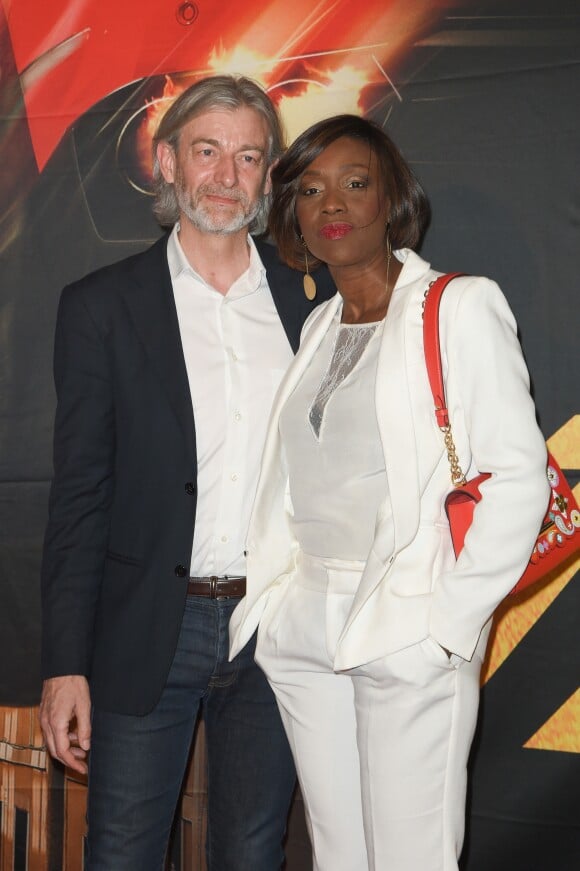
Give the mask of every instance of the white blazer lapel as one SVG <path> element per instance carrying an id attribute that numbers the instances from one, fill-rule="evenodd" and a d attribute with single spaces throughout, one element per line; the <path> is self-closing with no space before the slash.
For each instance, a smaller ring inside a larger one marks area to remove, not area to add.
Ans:
<path id="1" fill-rule="evenodd" d="M 412 396 L 413 384 L 411 373 L 417 364 L 417 354 L 422 355 L 422 343 L 416 341 L 417 319 L 421 320 L 421 303 L 423 294 L 427 286 L 429 266 L 412 252 L 407 252 L 407 257 L 388 310 L 378 360 L 376 384 L 376 413 L 383 448 L 388 486 L 388 499 L 379 511 L 377 526 L 371 550 L 341 638 L 345 637 L 360 611 L 383 578 L 399 552 L 411 542 L 417 533 L 420 514 L 420 487 Z"/>
<path id="2" fill-rule="evenodd" d="M 388 310 L 378 364 L 376 384 L 376 404 L 377 418 L 383 446 L 394 529 L 394 554 L 398 553 L 415 537 L 418 527 L 420 511 L 420 484 L 417 457 L 417 441 L 416 425 L 422 425 L 422 421 L 415 421 L 417 371 L 424 375 L 424 363 L 422 333 L 422 302 L 431 274 L 429 264 L 408 249 L 405 253 L 404 264 Z M 380 548 L 380 523 L 375 537 L 374 550 L 379 556 L 388 557 Z"/>
<path id="3" fill-rule="evenodd" d="M 406 355 L 406 337 L 407 309 L 412 295 L 402 289 L 393 295 L 386 320 L 379 354 L 376 384 L 376 412 L 383 448 L 388 486 L 388 500 L 379 511 L 379 517 L 370 556 L 365 567 L 343 634 L 347 632 L 362 607 L 384 576 L 394 556 L 413 539 L 419 523 L 419 486 L 415 447 L 415 435 L 407 374 L 400 366 Z"/>
<path id="4" fill-rule="evenodd" d="M 401 361 L 408 363 L 409 306 L 414 303 L 414 294 L 403 289 L 394 295 L 386 322 L 378 364 L 376 384 L 376 407 L 379 430 L 382 439 L 394 531 L 394 551 L 398 552 L 410 542 L 416 533 L 419 519 L 419 484 L 416 457 L 416 440 L 411 401 L 408 365 L 401 367 Z"/>
<path id="5" fill-rule="evenodd" d="M 279 420 L 281 412 L 287 400 L 299 382 L 311 359 L 327 331 L 341 301 L 338 294 L 318 309 L 312 316 L 314 320 L 297 354 L 281 382 L 273 404 L 267 431 L 255 501 L 249 525 L 248 546 L 251 551 L 264 536 L 264 531 L 277 521 L 283 522 L 284 518 L 271 512 L 272 501 L 280 488 L 280 477 L 282 470 L 282 461 L 279 428 Z M 284 473 L 284 491 L 287 478 Z"/>
<path id="6" fill-rule="evenodd" d="M 334 316 L 341 303 L 341 297 L 337 294 L 327 302 L 321 305 L 311 316 L 313 321 L 305 336 L 298 352 L 281 382 L 272 407 L 266 438 L 256 498 L 250 524 L 250 531 L 254 525 L 258 510 L 260 506 L 262 489 L 268 487 L 268 480 L 274 463 L 279 462 L 280 449 L 279 436 L 279 417 L 286 401 L 296 387 L 320 343 L 328 330 Z"/>
<path id="7" fill-rule="evenodd" d="M 287 570 L 292 559 L 292 552 L 296 545 L 287 522 L 285 502 L 287 483 L 287 473 L 284 465 L 279 434 L 279 418 L 285 403 L 298 383 L 328 329 L 342 300 L 337 294 L 312 314 L 313 322 L 310 326 L 298 353 L 282 381 L 274 401 L 267 432 L 256 496 L 249 526 L 247 545 L 247 558 L 248 574 L 246 595 L 233 613 L 230 624 L 230 657 L 235 656 L 251 637 L 259 621 L 265 600 L 263 595 L 274 579 Z"/>

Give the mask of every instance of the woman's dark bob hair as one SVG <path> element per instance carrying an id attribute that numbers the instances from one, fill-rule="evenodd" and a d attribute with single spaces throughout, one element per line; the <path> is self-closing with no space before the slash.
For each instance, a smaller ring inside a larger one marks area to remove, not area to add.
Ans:
<path id="1" fill-rule="evenodd" d="M 419 244 L 428 223 L 430 213 L 428 201 L 421 185 L 395 145 L 386 133 L 374 123 L 355 115 L 344 114 L 317 122 L 300 135 L 282 156 L 272 172 L 273 190 L 273 202 L 269 222 L 269 231 L 278 248 L 281 258 L 291 267 L 304 269 L 304 249 L 299 238 L 300 231 L 295 219 L 295 203 L 302 175 L 312 162 L 331 144 L 339 138 L 348 137 L 366 142 L 377 158 L 384 191 L 390 205 L 390 238 L 393 249 L 408 248 L 415 249 Z M 310 255 L 308 259 L 311 267 L 316 267 L 320 262 Z"/>

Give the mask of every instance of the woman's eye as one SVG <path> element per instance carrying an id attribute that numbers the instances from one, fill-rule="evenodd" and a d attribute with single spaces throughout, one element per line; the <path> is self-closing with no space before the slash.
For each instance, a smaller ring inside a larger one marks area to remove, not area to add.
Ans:
<path id="1" fill-rule="evenodd" d="M 302 196 L 307 196 L 305 197 L 311 196 L 319 192 L 319 189 L 318 189 L 314 187 L 306 187 L 308 188 L 303 188 L 300 192 Z"/>
<path id="2" fill-rule="evenodd" d="M 363 189 L 367 187 L 368 182 L 365 180 L 356 179 L 349 182 L 348 186 L 354 189 Z"/>

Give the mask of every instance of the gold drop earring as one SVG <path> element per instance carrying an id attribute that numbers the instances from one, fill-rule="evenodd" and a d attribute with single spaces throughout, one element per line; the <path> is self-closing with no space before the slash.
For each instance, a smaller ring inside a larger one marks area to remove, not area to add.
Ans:
<path id="1" fill-rule="evenodd" d="M 313 301 L 316 296 L 317 290 L 315 281 L 309 272 L 308 254 L 308 250 L 303 236 L 300 234 L 299 239 L 304 249 L 305 267 L 305 273 L 303 277 L 303 285 L 305 296 L 309 301 Z"/>

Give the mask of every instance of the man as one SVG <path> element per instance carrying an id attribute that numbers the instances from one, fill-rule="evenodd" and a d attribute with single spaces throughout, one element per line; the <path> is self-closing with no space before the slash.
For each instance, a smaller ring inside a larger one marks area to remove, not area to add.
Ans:
<path id="1" fill-rule="evenodd" d="M 66 288 L 60 302 L 55 345 L 55 376 L 58 400 L 55 430 L 55 469 L 43 565 L 43 692 L 39 717 L 50 753 L 77 771 L 85 771 L 89 748 L 88 846 L 90 871 L 160 871 L 199 708 L 205 720 L 209 771 L 207 856 L 209 871 L 275 871 L 283 860 L 281 845 L 294 778 L 292 761 L 269 687 L 253 660 L 253 645 L 228 664 L 228 621 L 245 588 L 244 544 L 268 415 L 276 387 L 297 346 L 301 325 L 312 307 L 302 292 L 300 275 L 282 266 L 272 248 L 248 236 L 265 228 L 272 166 L 283 148 L 277 113 L 263 91 L 249 79 L 218 76 L 197 82 L 176 100 L 162 119 L 155 141 L 156 215 L 163 226 L 174 224 L 173 232 L 143 253 L 101 270 Z M 320 274 L 318 302 L 335 291 L 327 274 Z"/>

